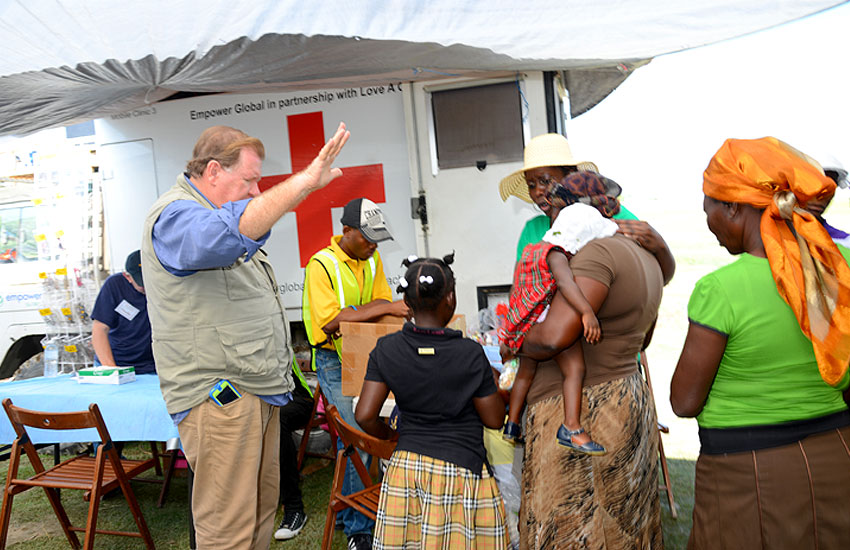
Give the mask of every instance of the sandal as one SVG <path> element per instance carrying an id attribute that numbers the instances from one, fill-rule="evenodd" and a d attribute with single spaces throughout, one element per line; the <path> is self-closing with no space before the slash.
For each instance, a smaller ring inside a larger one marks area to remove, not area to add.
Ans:
<path id="1" fill-rule="evenodd" d="M 584 444 L 579 445 L 572 441 L 572 436 L 577 435 L 582 433 L 586 433 L 584 429 L 580 428 L 576 430 L 569 430 L 562 424 L 559 428 L 557 434 L 557 439 L 559 444 L 579 452 L 592 456 L 598 456 L 605 455 L 607 452 L 605 448 L 592 440 Z"/>
<path id="2" fill-rule="evenodd" d="M 519 440 L 521 435 L 521 430 L 520 426 L 516 423 L 510 421 L 506 421 L 504 428 L 503 434 L 502 436 L 504 440 L 515 442 Z"/>

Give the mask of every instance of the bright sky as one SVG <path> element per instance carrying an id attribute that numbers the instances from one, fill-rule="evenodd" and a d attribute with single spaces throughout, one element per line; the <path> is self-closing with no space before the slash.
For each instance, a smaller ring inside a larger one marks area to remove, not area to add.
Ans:
<path id="1" fill-rule="evenodd" d="M 656 58 L 647 66 L 636 71 L 622 86 L 592 110 L 570 122 L 567 133 L 575 154 L 597 162 L 602 172 L 623 184 L 627 203 L 639 205 L 645 197 L 673 196 L 688 191 L 688 206 L 701 207 L 701 175 L 709 160 L 727 137 L 752 138 L 774 135 L 816 158 L 825 153 L 837 157 L 847 169 L 850 165 L 850 37 L 850 5 L 846 4 L 805 19 L 723 43 Z M 846 203 L 850 193 L 845 191 L 834 200 Z M 836 226 L 850 230 L 850 218 L 846 224 Z"/>

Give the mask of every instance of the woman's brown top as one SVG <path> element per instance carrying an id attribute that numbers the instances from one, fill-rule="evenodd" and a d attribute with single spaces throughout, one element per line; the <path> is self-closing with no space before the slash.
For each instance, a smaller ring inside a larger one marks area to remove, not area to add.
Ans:
<path id="1" fill-rule="evenodd" d="M 628 376 L 637 370 L 637 357 L 647 332 L 656 318 L 661 299 L 663 284 L 661 270 L 654 256 L 631 240 L 621 235 L 595 240 L 588 244 L 569 261 L 574 277 L 584 277 L 592 279 L 608 287 L 608 295 L 597 313 L 603 336 L 601 341 L 593 346 L 582 340 L 586 370 L 584 387 Z M 528 405 L 562 393 L 562 377 L 555 361 L 548 361 L 539 365 L 527 398 Z M 553 322 L 554 317 L 545 322 Z"/>

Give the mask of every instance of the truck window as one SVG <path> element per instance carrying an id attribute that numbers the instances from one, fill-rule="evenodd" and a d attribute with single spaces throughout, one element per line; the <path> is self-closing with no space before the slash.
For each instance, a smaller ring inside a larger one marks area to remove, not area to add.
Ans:
<path id="1" fill-rule="evenodd" d="M 434 128 L 438 167 L 442 169 L 477 165 L 483 161 L 488 163 L 507 162 L 522 160 L 524 146 L 523 140 L 521 99 L 517 82 L 507 82 L 473 87 L 431 92 Z"/>
<path id="2" fill-rule="evenodd" d="M 34 206 L 26 206 L 21 209 L 21 217 L 18 261 L 27 262 L 38 260 L 38 252 L 37 243 L 35 238 L 36 232 L 36 215 Z"/>
<path id="3" fill-rule="evenodd" d="M 33 206 L 9 207 L 0 209 L 0 264 L 34 261 L 38 259 L 37 245 L 35 239 L 35 233 L 36 223 L 35 210 Z"/>

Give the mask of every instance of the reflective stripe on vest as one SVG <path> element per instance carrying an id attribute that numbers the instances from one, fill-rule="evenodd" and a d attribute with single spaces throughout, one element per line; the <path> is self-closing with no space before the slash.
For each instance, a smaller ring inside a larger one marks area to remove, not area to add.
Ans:
<path id="1" fill-rule="evenodd" d="M 293 363 L 292 367 L 293 373 L 297 378 L 309 394 L 312 399 L 313 393 L 309 385 L 304 377 L 302 372 L 298 366 L 297 359 L 293 358 Z"/>
<path id="2" fill-rule="evenodd" d="M 324 266 L 331 279 L 331 285 L 335 289 L 340 310 L 353 305 L 355 306 L 371 302 L 376 272 L 376 262 L 374 253 L 367 261 L 368 268 L 364 273 L 363 290 L 360 289 L 355 276 L 351 269 L 341 269 L 340 262 L 330 248 L 319 250 L 309 261 L 317 261 Z M 311 346 L 316 344 L 320 340 L 312 334 L 312 318 L 309 299 L 309 281 L 308 270 L 305 270 L 305 277 L 304 290 L 302 296 L 302 318 Z M 341 359 L 342 338 L 332 339 L 333 345 Z M 315 372 L 315 353 L 312 353 L 311 366 Z"/>

